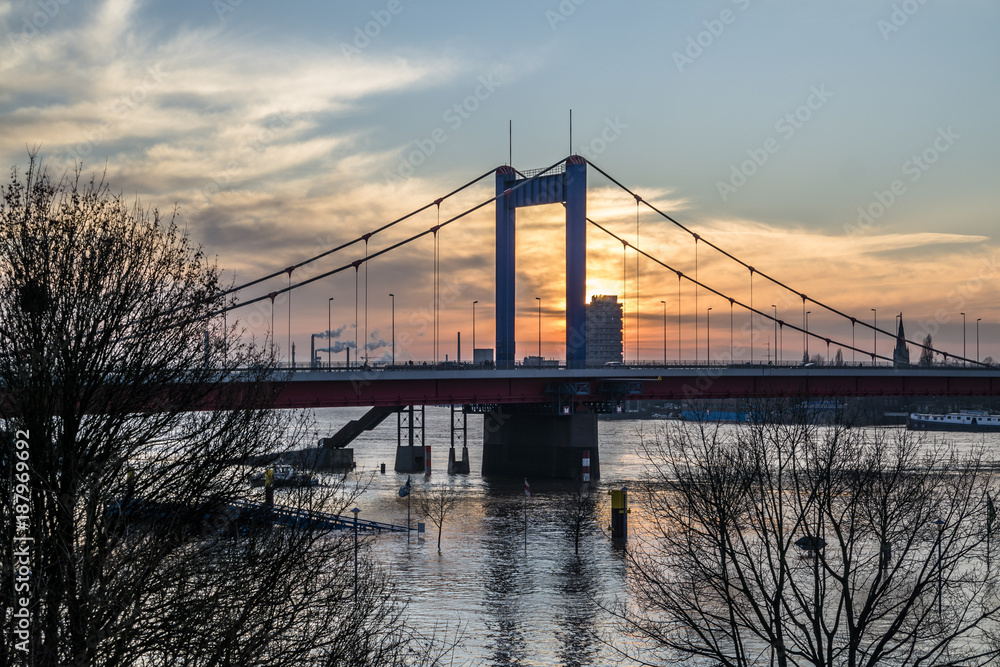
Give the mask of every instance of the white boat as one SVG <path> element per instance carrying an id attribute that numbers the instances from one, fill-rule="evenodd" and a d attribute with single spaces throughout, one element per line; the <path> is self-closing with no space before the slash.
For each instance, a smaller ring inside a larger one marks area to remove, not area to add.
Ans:
<path id="1" fill-rule="evenodd" d="M 955 413 L 942 414 L 924 413 L 910 413 L 907 422 L 907 428 L 911 430 L 932 431 L 956 431 L 977 432 L 1000 431 L 1000 414 L 995 414 L 984 411 L 963 411 Z"/>

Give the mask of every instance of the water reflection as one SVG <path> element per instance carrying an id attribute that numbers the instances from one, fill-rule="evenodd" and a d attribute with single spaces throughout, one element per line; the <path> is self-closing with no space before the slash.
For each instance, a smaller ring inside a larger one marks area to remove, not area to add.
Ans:
<path id="1" fill-rule="evenodd" d="M 486 555 L 485 564 L 485 592 L 483 604 L 487 613 L 486 625 L 491 639 L 488 645 L 492 653 L 492 664 L 502 666 L 527 664 L 527 643 L 522 624 L 527 616 L 523 603 L 531 588 L 524 547 L 524 509 L 508 496 L 496 496 L 488 495 L 483 499 L 484 523 L 484 533 L 482 541 Z"/>
<path id="2" fill-rule="evenodd" d="M 621 633 L 598 604 L 628 603 L 628 582 L 635 579 L 621 550 L 614 547 L 606 530 L 610 522 L 609 488 L 630 487 L 629 548 L 640 549 L 650 517 L 639 500 L 638 483 L 646 473 L 647 461 L 639 451 L 640 441 L 659 425 L 632 422 L 618 421 L 599 423 L 603 480 L 592 490 L 594 505 L 581 534 L 579 558 L 574 552 L 574 531 L 566 515 L 565 503 L 580 487 L 575 483 L 530 479 L 534 497 L 528 503 L 528 550 L 524 550 L 523 479 L 484 479 L 479 475 L 482 434 L 482 420 L 469 418 L 469 438 L 473 474 L 451 478 L 436 468 L 431 480 L 413 475 L 414 496 L 441 484 L 461 487 L 461 501 L 445 521 L 441 555 L 437 553 L 435 528 L 428 522 L 428 535 L 407 545 L 405 534 L 381 535 L 373 541 L 378 559 L 393 572 L 400 594 L 412 601 L 408 610 L 415 630 L 430 633 L 436 628 L 462 626 L 462 642 L 455 656 L 454 665 L 572 665 L 591 666 L 615 664 L 619 656 L 605 642 L 637 652 L 649 651 Z M 372 431 L 366 431 L 353 445 L 359 470 L 377 471 L 368 488 L 355 504 L 363 510 L 362 518 L 406 524 L 408 502 L 397 493 L 408 477 L 392 473 L 396 439 L 394 419 Z M 433 445 L 435 462 L 445 461 L 450 443 L 447 408 L 427 408 L 427 444 Z M 362 410 L 317 410 L 325 434 L 366 413 Z M 949 441 L 964 450 L 983 441 L 981 434 L 949 434 Z M 423 521 L 413 504 L 413 524 Z M 388 474 L 378 474 L 380 463 L 387 463 Z M 991 436 L 990 444 L 1000 445 L 1000 436 Z M 720 430 L 720 436 L 734 428 L 725 424 Z"/>
<path id="3" fill-rule="evenodd" d="M 590 553 L 575 555 L 567 559 L 560 573 L 559 590 L 560 611 L 555 618 L 558 627 L 555 633 L 561 644 L 559 655 L 563 664 L 569 667 L 580 667 L 597 664 L 599 638 L 596 633 L 595 621 L 598 611 L 595 601 L 599 592 L 596 569 L 599 565 L 594 562 Z"/>

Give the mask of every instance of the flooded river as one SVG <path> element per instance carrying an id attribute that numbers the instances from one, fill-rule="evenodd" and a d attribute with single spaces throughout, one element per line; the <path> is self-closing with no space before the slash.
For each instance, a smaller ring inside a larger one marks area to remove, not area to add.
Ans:
<path id="1" fill-rule="evenodd" d="M 610 510 L 609 489 L 632 485 L 646 474 L 647 462 L 638 450 L 643 438 L 652 438 L 665 421 L 620 420 L 599 422 L 601 479 L 594 484 L 595 512 L 581 539 L 579 555 L 574 552 L 574 532 L 567 519 L 566 506 L 581 486 L 569 481 L 529 480 L 533 498 L 525 500 L 522 479 L 485 479 L 481 477 L 482 417 L 469 415 L 469 446 L 472 474 L 455 476 L 446 474 L 450 434 L 447 408 L 426 408 L 426 444 L 432 445 L 433 476 L 412 475 L 414 496 L 442 484 L 460 490 L 459 505 L 447 515 L 439 554 L 435 527 L 411 507 L 413 525 L 423 520 L 428 531 L 420 537 L 396 533 L 375 537 L 375 554 L 397 579 L 399 593 L 408 600 L 411 623 L 422 632 L 459 633 L 461 638 L 454 665 L 603 665 L 615 663 L 619 656 L 615 649 L 630 644 L 601 606 L 613 604 L 627 589 L 628 567 L 621 550 L 613 545 L 609 536 Z M 393 473 L 397 421 L 392 417 L 373 431 L 364 433 L 352 444 L 359 472 L 375 472 L 370 486 L 357 501 L 361 518 L 406 525 L 408 501 L 397 494 L 408 475 Z M 363 416 L 365 409 L 331 409 L 315 411 L 320 437 L 331 434 L 348 421 Z M 984 441 L 982 434 L 936 434 L 964 446 Z M 997 433 L 986 436 L 988 444 L 1000 444 Z M 641 516 L 633 516 L 633 530 L 641 529 Z M 383 462 L 387 473 L 378 473 Z"/>

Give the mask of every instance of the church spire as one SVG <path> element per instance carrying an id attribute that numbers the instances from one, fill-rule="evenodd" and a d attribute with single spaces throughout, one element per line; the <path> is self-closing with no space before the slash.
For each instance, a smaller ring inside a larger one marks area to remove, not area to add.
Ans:
<path id="1" fill-rule="evenodd" d="M 893 366 L 896 368 L 904 368 L 910 366 L 910 358 L 905 336 L 901 311 L 898 317 L 899 322 L 896 339 L 896 345 L 893 354 Z"/>

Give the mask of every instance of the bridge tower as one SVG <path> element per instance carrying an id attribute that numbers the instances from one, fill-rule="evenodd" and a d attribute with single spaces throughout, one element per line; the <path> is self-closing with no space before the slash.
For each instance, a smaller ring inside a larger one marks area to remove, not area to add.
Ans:
<path id="1" fill-rule="evenodd" d="M 587 161 L 575 155 L 566 159 L 565 166 L 537 175 L 529 173 L 521 176 L 510 166 L 500 167 L 496 173 L 496 353 L 497 368 L 513 368 L 515 361 L 515 242 L 516 208 L 564 202 L 566 210 L 566 363 L 568 368 L 584 368 L 586 364 L 586 197 Z M 599 466 L 596 413 L 574 413 L 574 403 L 564 407 L 554 400 L 551 405 L 525 406 L 498 406 L 485 416 L 482 474 L 556 478 L 582 478 L 583 451 L 593 452 L 591 468 L 593 480 L 599 478 Z"/>
<path id="2" fill-rule="evenodd" d="M 566 160 L 564 169 L 550 171 L 531 179 L 530 174 L 520 178 L 511 166 L 500 167 L 496 173 L 496 192 L 499 197 L 496 202 L 496 351 L 498 368 L 513 368 L 515 357 L 515 244 L 516 208 L 564 202 L 566 209 L 566 363 L 569 368 L 584 368 L 586 361 L 586 192 L 587 162 L 582 156 L 571 156 Z"/>

